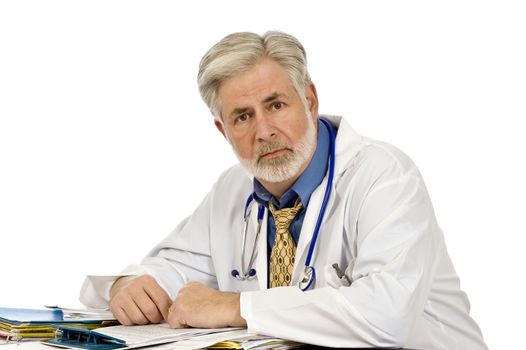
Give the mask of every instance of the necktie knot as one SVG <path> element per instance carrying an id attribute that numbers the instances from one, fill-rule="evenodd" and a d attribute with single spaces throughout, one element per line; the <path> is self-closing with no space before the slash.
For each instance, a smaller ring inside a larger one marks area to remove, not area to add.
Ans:
<path id="1" fill-rule="evenodd" d="M 280 228 L 287 229 L 290 225 L 290 224 L 296 216 L 299 211 L 301 210 L 302 206 L 301 200 L 298 198 L 295 203 L 294 207 L 288 208 L 277 209 L 273 203 L 269 203 L 269 210 L 273 216 L 277 229 Z"/>

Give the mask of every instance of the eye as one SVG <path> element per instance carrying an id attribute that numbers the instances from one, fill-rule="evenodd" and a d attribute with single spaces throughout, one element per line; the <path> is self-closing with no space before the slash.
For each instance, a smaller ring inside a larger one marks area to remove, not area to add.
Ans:
<path id="1" fill-rule="evenodd" d="M 245 114 L 243 114 L 239 116 L 238 116 L 237 120 L 238 118 L 238 121 L 244 122 L 248 120 L 249 116 L 246 112 Z"/>
<path id="2" fill-rule="evenodd" d="M 281 102 L 278 102 L 274 103 L 272 107 L 276 110 L 279 110 L 283 108 L 283 103 Z"/>

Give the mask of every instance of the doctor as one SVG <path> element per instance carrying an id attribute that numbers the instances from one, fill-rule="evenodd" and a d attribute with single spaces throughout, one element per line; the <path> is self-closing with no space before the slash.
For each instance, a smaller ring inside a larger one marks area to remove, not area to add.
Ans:
<path id="1" fill-rule="evenodd" d="M 215 125 L 232 147 L 241 164 L 225 171 L 192 215 L 187 218 L 138 265 L 130 265 L 120 276 L 88 277 L 81 292 L 81 302 L 92 307 L 108 307 L 124 325 L 154 323 L 165 320 L 173 327 L 206 327 L 245 326 L 254 331 L 318 345 L 340 347 L 402 347 L 428 349 L 486 349 L 480 330 L 469 315 L 469 303 L 450 260 L 423 180 L 415 164 L 394 146 L 358 135 L 341 117 L 319 116 L 317 91 L 308 74 L 304 48 L 294 37 L 280 32 L 269 32 L 262 36 L 251 33 L 235 33 L 224 38 L 207 52 L 200 63 L 198 81 L 201 95 L 215 117 Z"/>

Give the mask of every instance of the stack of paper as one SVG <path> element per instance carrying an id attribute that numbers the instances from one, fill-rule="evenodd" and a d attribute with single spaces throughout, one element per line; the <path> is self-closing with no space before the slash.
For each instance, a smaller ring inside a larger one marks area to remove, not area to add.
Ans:
<path id="1" fill-rule="evenodd" d="M 191 328 L 171 329 L 167 323 L 138 326 L 118 326 L 101 328 L 93 331 L 79 330 L 78 335 L 69 327 L 59 327 L 64 333 L 62 338 L 47 340 L 47 344 L 68 348 L 76 348 L 106 350 L 122 349 L 124 350 L 147 347 L 148 350 L 183 350 L 200 349 L 208 347 L 219 349 L 268 349 L 272 348 L 289 349 L 300 347 L 302 344 L 272 337 L 248 333 L 246 329 L 234 328 L 204 329 Z"/>
<path id="2" fill-rule="evenodd" d="M 106 321 L 91 318 L 87 319 L 78 318 L 72 319 L 65 319 L 62 310 L 57 309 L 53 310 L 37 309 L 4 308 L 0 307 L 0 335 L 10 340 L 17 341 L 24 338 L 39 339 L 51 338 L 55 336 L 56 329 L 51 325 L 66 325 L 77 327 L 83 327 L 89 329 L 100 328 Z"/>
<path id="3" fill-rule="evenodd" d="M 219 342 L 207 347 L 210 349 L 234 349 L 255 350 L 278 349 L 284 350 L 285 349 L 296 349 L 305 346 L 306 344 L 296 342 L 270 336 L 256 334 L 247 332 L 244 334 L 240 334 L 239 336 L 231 337 L 226 341 Z"/>
<path id="4" fill-rule="evenodd" d="M 109 309 L 95 309 L 91 308 L 83 309 L 70 308 L 53 305 L 54 306 L 45 306 L 46 308 L 56 310 L 60 310 L 63 312 L 63 316 L 64 320 L 81 320 L 85 321 L 89 320 L 112 321 L 116 320 L 112 313 Z"/>

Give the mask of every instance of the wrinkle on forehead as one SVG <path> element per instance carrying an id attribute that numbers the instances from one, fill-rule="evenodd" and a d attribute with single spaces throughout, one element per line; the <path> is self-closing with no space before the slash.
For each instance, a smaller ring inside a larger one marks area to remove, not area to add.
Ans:
<path id="1" fill-rule="evenodd" d="M 250 106 L 254 106 L 260 103 L 274 93 L 290 96 L 294 93 L 296 93 L 294 87 L 290 81 L 287 73 L 281 65 L 272 59 L 264 59 L 248 71 L 225 80 L 218 89 L 218 95 L 220 102 L 222 115 L 229 113 L 234 109 Z"/>

